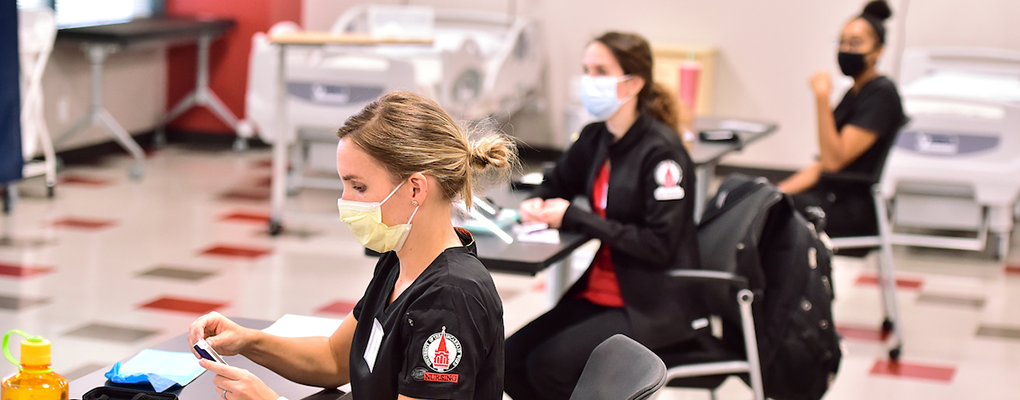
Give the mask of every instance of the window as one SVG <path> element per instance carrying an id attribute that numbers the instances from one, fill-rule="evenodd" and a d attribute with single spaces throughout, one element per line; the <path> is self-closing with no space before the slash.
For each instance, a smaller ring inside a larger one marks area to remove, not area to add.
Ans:
<path id="1" fill-rule="evenodd" d="M 55 9 L 57 24 L 59 28 L 64 28 L 97 25 L 122 22 L 137 18 L 143 18 L 162 14 L 164 9 L 164 0 L 17 0 L 18 8 L 29 8 L 47 6 Z"/>

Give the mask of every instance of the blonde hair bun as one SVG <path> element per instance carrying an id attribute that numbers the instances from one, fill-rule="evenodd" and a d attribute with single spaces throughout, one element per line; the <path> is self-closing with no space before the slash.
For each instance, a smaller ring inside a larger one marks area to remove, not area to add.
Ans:
<path id="1" fill-rule="evenodd" d="M 489 166 L 500 170 L 504 170 L 511 167 L 516 154 L 516 146 L 513 141 L 509 140 L 500 134 L 492 133 L 476 141 L 470 145 L 470 155 L 471 166 L 477 170 L 482 170 Z"/>

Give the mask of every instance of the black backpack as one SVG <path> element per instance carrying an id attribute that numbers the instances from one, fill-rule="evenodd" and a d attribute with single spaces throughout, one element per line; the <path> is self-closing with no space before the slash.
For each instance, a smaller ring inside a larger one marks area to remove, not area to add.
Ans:
<path id="1" fill-rule="evenodd" d="M 810 222 L 795 210 L 791 198 L 763 179 L 734 175 L 726 179 L 707 208 L 697 229 L 703 268 L 733 273 L 747 278 L 754 295 L 753 312 L 763 378 L 765 396 L 776 399 L 819 399 L 826 392 L 838 370 L 841 358 L 840 339 L 833 325 L 831 303 L 834 297 L 831 280 L 831 251 L 814 227 L 822 221 Z M 743 346 L 739 315 L 721 315 L 724 342 L 729 348 L 743 352 Z M 731 292 L 706 293 L 709 302 L 732 302 Z"/>

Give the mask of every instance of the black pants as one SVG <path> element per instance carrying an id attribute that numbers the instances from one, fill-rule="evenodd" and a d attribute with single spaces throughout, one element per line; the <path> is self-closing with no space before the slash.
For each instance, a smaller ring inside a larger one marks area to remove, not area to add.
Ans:
<path id="1" fill-rule="evenodd" d="M 878 229 L 874 201 L 870 191 L 870 187 L 862 185 L 846 185 L 839 187 L 829 184 L 820 183 L 815 187 L 803 193 L 792 196 L 797 210 L 803 213 L 808 206 L 820 207 L 825 213 L 825 232 L 831 237 L 852 237 L 877 235 Z"/>
<path id="2" fill-rule="evenodd" d="M 624 309 L 598 306 L 584 299 L 569 297 L 560 301 L 554 308 L 523 327 L 505 341 L 505 358 L 506 362 L 504 391 L 515 400 L 541 400 L 568 399 L 576 384 L 591 352 L 604 340 L 616 334 L 632 335 L 632 328 Z"/>

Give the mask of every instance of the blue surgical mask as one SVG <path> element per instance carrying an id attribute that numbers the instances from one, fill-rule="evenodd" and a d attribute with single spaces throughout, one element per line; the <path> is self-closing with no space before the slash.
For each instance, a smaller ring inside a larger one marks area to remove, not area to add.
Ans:
<path id="1" fill-rule="evenodd" d="M 618 99 L 617 94 L 617 83 L 631 78 L 630 76 L 616 77 L 608 76 L 598 77 L 594 77 L 587 75 L 583 75 L 581 79 L 581 99 L 585 108 L 589 113 L 598 118 L 603 120 L 607 119 L 616 113 L 622 105 L 632 98 Z"/>

